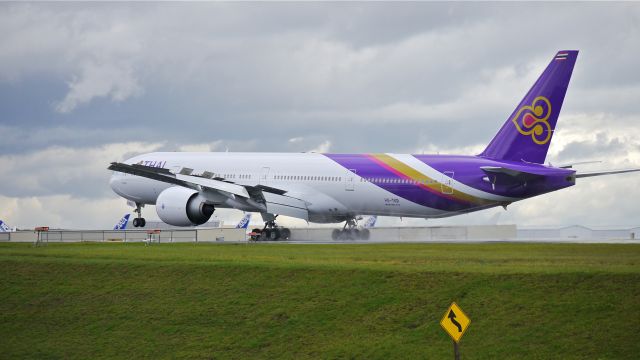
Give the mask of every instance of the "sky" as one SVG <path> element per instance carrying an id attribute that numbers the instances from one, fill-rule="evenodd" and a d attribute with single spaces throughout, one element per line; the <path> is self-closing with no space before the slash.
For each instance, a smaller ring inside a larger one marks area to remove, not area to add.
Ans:
<path id="1" fill-rule="evenodd" d="M 577 48 L 580 52 L 547 159 L 552 165 L 591 160 L 604 161 L 578 168 L 585 171 L 640 167 L 640 3 L 217 3 L 0 3 L 0 219 L 21 229 L 43 225 L 66 228 L 110 228 L 131 208 L 108 187 L 109 163 L 150 151 L 363 152 L 474 154 L 481 152 L 558 50 Z M 639 226 L 640 174 L 579 179 L 575 187 L 496 209 L 439 220 L 380 218 L 379 225 L 445 225 L 499 223 L 532 226 L 586 225 L 591 226 Z M 215 216 L 231 224 L 243 217 L 240 211 L 217 210 Z M 148 220 L 158 219 L 152 205 L 143 212 Z M 297 220 L 282 219 L 285 225 L 307 225 Z"/>

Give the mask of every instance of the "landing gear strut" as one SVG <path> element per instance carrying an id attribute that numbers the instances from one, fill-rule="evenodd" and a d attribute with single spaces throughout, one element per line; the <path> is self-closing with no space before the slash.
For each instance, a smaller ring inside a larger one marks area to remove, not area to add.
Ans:
<path id="1" fill-rule="evenodd" d="M 357 223 L 355 218 L 350 218 L 346 220 L 343 229 L 334 229 L 332 233 L 332 240 L 368 240 L 370 236 L 370 233 L 368 229 L 363 229 L 361 230 L 357 228 Z"/>
<path id="2" fill-rule="evenodd" d="M 146 220 L 142 217 L 141 210 L 143 206 L 144 208 L 144 204 L 136 203 L 136 208 L 133 212 L 137 213 L 137 217 L 133 219 L 133 226 L 136 227 L 145 227 L 146 223 Z"/>
<path id="3" fill-rule="evenodd" d="M 263 218 L 266 218 L 265 226 L 261 229 L 253 229 L 251 233 L 251 241 L 270 241 L 285 240 L 289 240 L 291 236 L 291 232 L 290 229 L 284 227 L 280 227 L 276 224 L 275 219 L 278 215 L 265 216 L 263 213 Z"/>

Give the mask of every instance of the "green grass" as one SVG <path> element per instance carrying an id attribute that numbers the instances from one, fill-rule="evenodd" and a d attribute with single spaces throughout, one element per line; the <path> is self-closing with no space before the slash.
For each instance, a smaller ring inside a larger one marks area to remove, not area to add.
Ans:
<path id="1" fill-rule="evenodd" d="M 394 245 L 166 244 L 146 247 L 141 244 L 53 244 L 35 249 L 27 244 L 0 244 L 0 358 L 297 358 L 416 358 L 439 359 L 452 357 L 451 341 L 438 324 L 449 303 L 455 300 L 473 320 L 461 343 L 462 359 L 524 358 L 528 359 L 635 359 L 640 352 L 640 245 L 530 244 L 401 244 Z"/>

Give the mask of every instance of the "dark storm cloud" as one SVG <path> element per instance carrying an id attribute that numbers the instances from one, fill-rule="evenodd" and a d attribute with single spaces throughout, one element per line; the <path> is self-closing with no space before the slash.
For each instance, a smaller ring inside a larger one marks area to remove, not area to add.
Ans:
<path id="1" fill-rule="evenodd" d="M 322 132 L 322 124 L 336 122 L 344 125 L 334 133 L 334 146 L 353 147 L 347 140 L 364 133 L 373 139 L 381 127 L 363 125 L 376 121 L 367 118 L 378 109 L 400 103 L 434 106 L 459 100 L 469 88 L 488 82 L 500 69 L 511 68 L 515 79 L 541 68 L 555 50 L 567 44 L 587 46 L 580 58 L 579 68 L 600 67 L 583 71 L 572 92 L 581 91 L 580 84 L 595 85 L 607 92 L 612 81 L 639 82 L 635 71 L 617 71 L 630 68 L 636 49 L 632 46 L 619 46 L 615 53 L 590 51 L 588 45 L 608 43 L 603 40 L 613 33 L 624 44 L 637 38 L 637 7 L 585 5 L 582 18 L 564 16 L 574 8 L 562 4 L 526 6 L 473 4 L 277 4 L 117 5 L 110 7 L 50 6 L 8 6 L 15 14 L 40 20 L 33 12 L 54 15 L 51 26 L 55 43 L 71 42 L 42 55 L 70 58 L 68 62 L 27 81 L 0 84 L 0 91 L 7 95 L 0 103 L 4 125 L 30 130 L 61 125 L 78 129 L 78 145 L 84 145 L 83 132 L 94 128 L 108 134 L 101 142 L 166 139 L 169 134 L 179 142 L 247 138 L 260 141 L 260 137 L 239 130 L 232 124 L 247 123 L 259 134 L 268 134 L 267 143 L 278 133 L 287 138 L 301 132 Z M 472 140 L 454 130 L 460 126 L 491 135 L 527 87 L 519 87 L 515 95 L 503 89 L 504 108 L 473 107 L 434 119 L 406 118 L 401 112 L 385 120 L 390 124 L 413 126 L 425 131 L 445 126 L 445 134 L 462 135 L 465 143 Z M 622 103 L 599 109 L 622 111 L 630 107 L 631 96 Z M 594 92 L 584 91 L 585 95 L 567 102 L 569 111 Z M 91 17 L 100 10 L 103 20 L 93 25 L 83 19 Z M 71 18 L 87 27 L 79 29 L 61 22 Z M 24 142 L 22 147 L 50 145 L 50 141 Z M 18 39 L 30 39 L 27 31 L 12 29 Z M 31 70 L 28 59 L 24 66 L 13 64 L 21 74 Z M 591 28 L 593 23 L 601 23 L 597 31 Z M 383 145 L 407 144 L 405 140 Z M 35 69 L 46 68 L 39 61 Z M 543 21 L 547 26 L 531 26 Z M 586 105 L 596 107 L 590 98 Z M 599 21 L 615 17 L 618 21 Z"/>

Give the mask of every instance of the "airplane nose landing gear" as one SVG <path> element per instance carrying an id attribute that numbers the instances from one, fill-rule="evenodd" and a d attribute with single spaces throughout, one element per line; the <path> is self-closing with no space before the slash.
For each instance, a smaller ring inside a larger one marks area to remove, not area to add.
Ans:
<path id="1" fill-rule="evenodd" d="M 133 219 L 133 226 L 136 227 L 145 227 L 146 223 L 146 221 L 142 216 L 141 212 L 141 208 L 144 207 L 144 204 L 136 203 L 136 208 L 133 212 L 137 213 L 137 217 Z"/>

